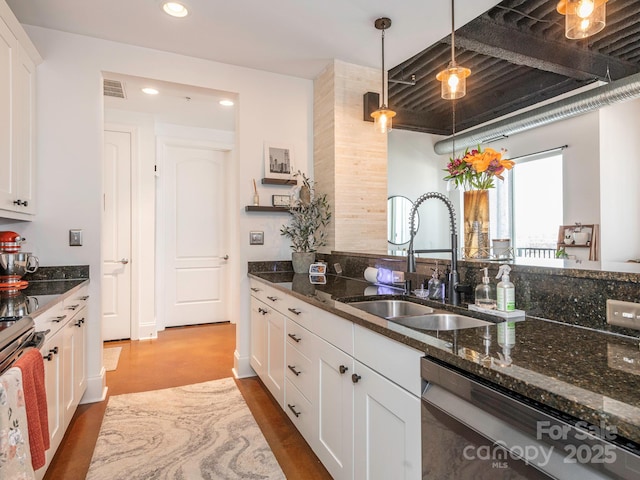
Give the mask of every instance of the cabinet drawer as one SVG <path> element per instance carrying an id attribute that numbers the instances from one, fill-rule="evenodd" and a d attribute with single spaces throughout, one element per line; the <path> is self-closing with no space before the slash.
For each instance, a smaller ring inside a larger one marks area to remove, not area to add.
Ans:
<path id="1" fill-rule="evenodd" d="M 83 287 L 77 292 L 73 294 L 67 298 L 63 301 L 63 311 L 70 317 L 84 308 L 87 304 L 89 298 L 88 293 L 88 287 Z"/>
<path id="2" fill-rule="evenodd" d="M 298 430 L 310 445 L 315 441 L 315 413 L 312 405 L 288 378 L 285 381 L 285 411 Z"/>
<path id="3" fill-rule="evenodd" d="M 303 354 L 310 359 L 312 353 L 313 343 L 312 338 L 313 334 L 308 330 L 304 328 L 289 318 L 286 319 L 286 337 L 287 345 L 292 345 Z"/>
<path id="4" fill-rule="evenodd" d="M 285 294 L 265 284 L 252 279 L 250 282 L 250 291 L 252 296 L 264 302 L 281 311 L 284 307 L 281 304 Z"/>
<path id="5" fill-rule="evenodd" d="M 63 310 L 63 303 L 59 302 L 35 317 L 34 321 L 36 325 L 36 330 L 41 331 L 49 330 L 47 338 L 51 337 L 57 332 L 69 321 L 70 315 Z"/>
<path id="6" fill-rule="evenodd" d="M 414 349 L 359 325 L 355 325 L 354 350 L 354 357 L 393 382 L 415 395 L 419 397 L 421 392 L 420 358 L 424 356 L 424 352 Z M 384 355 L 379 354 L 384 351 Z"/>
<path id="7" fill-rule="evenodd" d="M 289 382 L 295 385 L 310 403 L 313 403 L 313 397 L 314 377 L 312 369 L 313 365 L 312 361 L 295 348 L 291 343 L 287 343 L 286 348 L 286 377 Z"/>

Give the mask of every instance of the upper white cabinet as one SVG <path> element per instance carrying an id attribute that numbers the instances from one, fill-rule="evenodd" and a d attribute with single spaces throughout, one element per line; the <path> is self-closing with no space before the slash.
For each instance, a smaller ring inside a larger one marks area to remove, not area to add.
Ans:
<path id="1" fill-rule="evenodd" d="M 35 48 L 5 2 L 0 0 L 0 217 L 29 220 L 36 211 L 35 182 L 35 153 L 36 65 L 42 61 Z"/>

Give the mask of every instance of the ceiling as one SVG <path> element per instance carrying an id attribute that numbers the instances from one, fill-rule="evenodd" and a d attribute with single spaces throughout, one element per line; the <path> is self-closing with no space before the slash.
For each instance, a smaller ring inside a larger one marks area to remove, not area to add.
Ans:
<path id="1" fill-rule="evenodd" d="M 162 13 L 160 0 L 110 0 L 106 2 L 88 2 L 84 0 L 6 0 L 21 23 L 64 31 L 276 73 L 313 79 L 334 59 L 380 69 L 380 32 L 372 26 L 376 18 L 386 16 L 393 20 L 385 35 L 385 66 L 389 67 L 389 106 L 398 112 L 393 127 L 445 135 L 452 133 L 452 102 L 440 99 L 440 86 L 434 76 L 450 61 L 450 0 L 405 0 L 398 2 L 383 0 L 324 0 L 320 2 L 302 2 L 298 0 L 243 0 L 184 0 L 192 13 L 184 19 L 174 19 Z M 456 1 L 456 61 L 471 70 L 466 97 L 456 102 L 456 132 L 608 77 L 615 80 L 640 71 L 640 0 L 608 0 L 606 29 L 588 40 L 567 40 L 563 33 L 563 18 L 555 10 L 556 0 L 462 0 Z M 175 97 L 189 97 L 190 86 L 171 86 Z M 416 85 L 393 82 L 407 79 L 416 74 Z M 132 94 L 137 79 L 127 78 Z"/>
<path id="2" fill-rule="evenodd" d="M 607 4 L 607 24 L 604 30 L 589 38 L 577 41 L 564 38 L 564 18 L 555 11 L 557 0 L 504 0 L 492 9 L 458 29 L 455 34 L 455 54 L 457 63 L 472 70 L 467 80 L 467 95 L 455 102 L 456 131 L 461 131 L 576 89 L 600 80 L 618 80 L 640 71 L 640 0 L 610 0 Z M 435 75 L 446 66 L 451 57 L 451 36 L 449 35 L 389 71 L 389 106 L 398 112 L 393 127 L 437 134 L 452 134 L 452 102 L 440 98 L 440 85 Z M 409 80 L 412 74 L 416 75 L 415 86 L 394 82 L 394 80 Z"/>

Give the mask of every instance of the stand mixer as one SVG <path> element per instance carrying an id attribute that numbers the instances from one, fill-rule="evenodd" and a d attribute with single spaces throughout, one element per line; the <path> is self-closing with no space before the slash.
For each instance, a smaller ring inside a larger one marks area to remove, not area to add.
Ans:
<path id="1" fill-rule="evenodd" d="M 28 282 L 21 278 L 27 273 L 34 273 L 39 268 L 39 259 L 30 253 L 21 251 L 21 244 L 25 239 L 15 232 L 7 231 L 0 231 L 0 292 L 6 293 L 17 292 L 24 289 L 28 286 Z"/>

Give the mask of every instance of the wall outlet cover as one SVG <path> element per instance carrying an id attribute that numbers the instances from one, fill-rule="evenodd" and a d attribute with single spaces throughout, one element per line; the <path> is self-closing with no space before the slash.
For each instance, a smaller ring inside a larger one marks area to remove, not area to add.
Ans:
<path id="1" fill-rule="evenodd" d="M 78 229 L 72 229 L 70 230 L 69 231 L 69 245 L 72 246 L 82 246 L 82 230 Z"/>
<path id="2" fill-rule="evenodd" d="M 250 245 L 263 245 L 264 243 L 264 232 L 262 231 L 251 231 L 250 234 Z"/>
<path id="3" fill-rule="evenodd" d="M 607 323 L 636 330 L 640 330 L 640 304 L 631 302 L 607 299 L 606 306 L 606 313 Z"/>

